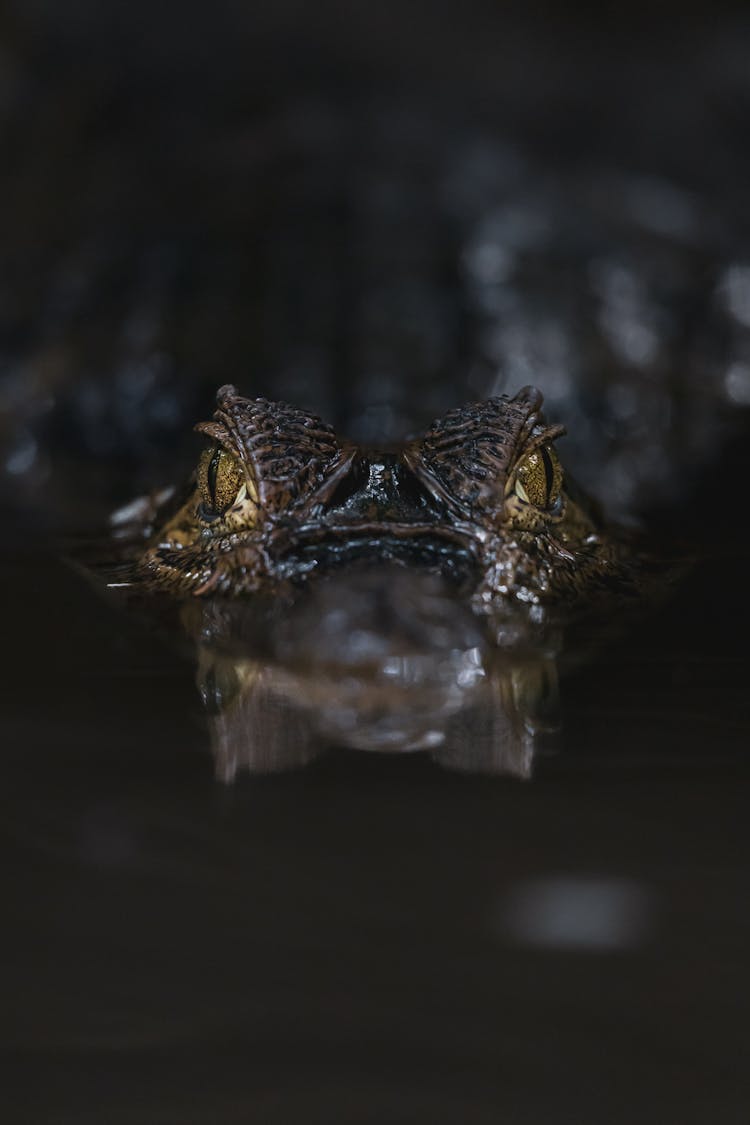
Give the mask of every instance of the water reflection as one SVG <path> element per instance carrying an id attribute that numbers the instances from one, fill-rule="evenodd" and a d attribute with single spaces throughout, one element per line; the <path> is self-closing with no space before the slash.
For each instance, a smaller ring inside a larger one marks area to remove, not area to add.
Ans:
<path id="1" fill-rule="evenodd" d="M 196 647 L 198 688 L 207 713 L 217 774 L 223 781 L 232 781 L 238 772 L 265 773 L 302 767 L 332 747 L 394 753 L 424 751 L 449 769 L 529 777 L 538 746 L 555 741 L 557 701 L 556 652 L 549 633 L 521 611 L 506 612 L 502 620 L 479 619 L 443 578 L 394 565 L 336 573 L 311 584 L 303 594 L 282 604 L 264 606 L 255 601 L 196 600 L 184 605 L 180 619 Z"/>
<path id="2" fill-rule="evenodd" d="M 654 894 L 645 884 L 626 878 L 581 876 L 577 875 L 522 881 L 512 886 L 501 902 L 496 927 L 501 935 L 527 947 L 575 952 L 620 952 L 639 948 L 650 938 L 655 924 L 656 906 Z"/>

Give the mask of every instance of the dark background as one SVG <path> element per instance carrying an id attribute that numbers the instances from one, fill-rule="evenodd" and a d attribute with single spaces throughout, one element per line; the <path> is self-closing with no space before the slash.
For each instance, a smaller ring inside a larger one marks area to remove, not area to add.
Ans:
<path id="1" fill-rule="evenodd" d="M 4 610 L 1 827 L 3 1121 L 32 1123 L 407 1122 L 745 1123 L 748 1113 L 747 565 L 744 551 L 747 325 L 716 299 L 727 270 L 746 262 L 750 150 L 750 25 L 742 5 L 569 9 L 469 4 L 239 4 L 8 4 L 0 20 L 0 345 Z M 537 198 L 554 231 L 511 284 L 531 296 L 512 324 L 542 308 L 561 318 L 584 357 L 569 385 L 539 378 L 554 415 L 569 422 L 571 458 L 588 485 L 699 561 L 676 595 L 564 680 L 562 752 L 539 762 L 532 783 L 447 774 L 425 759 L 336 752 L 305 772 L 217 785 L 187 655 L 99 594 L 62 559 L 58 536 L 101 525 L 110 506 L 189 469 L 195 449 L 187 435 L 221 382 L 305 401 L 354 434 L 398 436 L 495 379 L 457 263 L 488 208 L 508 152 L 517 160 L 510 200 Z M 627 367 L 594 338 L 589 264 L 601 252 L 632 267 L 667 325 L 656 360 Z M 616 200 L 631 175 L 679 190 L 699 217 L 664 241 Z M 408 282 L 375 328 L 359 311 L 401 271 Z M 425 327 L 415 345 L 399 314 L 403 292 L 413 293 Z M 635 414 L 617 424 L 611 380 L 634 390 Z M 445 219 L 443 186 L 454 182 L 464 210 Z M 467 137 L 490 173 L 466 172 Z"/>

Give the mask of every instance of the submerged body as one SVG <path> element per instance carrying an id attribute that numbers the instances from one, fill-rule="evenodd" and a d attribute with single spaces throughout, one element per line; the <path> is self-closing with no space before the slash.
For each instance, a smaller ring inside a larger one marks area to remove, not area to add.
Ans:
<path id="1" fill-rule="evenodd" d="M 454 578 L 468 591 L 475 605 L 493 607 L 502 602 L 571 604 L 628 581 L 628 553 L 622 538 L 601 528 L 587 506 L 567 485 L 553 443 L 564 427 L 547 425 L 540 412 L 542 397 L 534 388 L 460 407 L 433 423 L 426 433 L 398 448 L 383 451 L 342 442 L 321 419 L 285 404 L 241 397 L 231 385 L 218 390 L 215 420 L 196 427 L 214 443 L 205 451 L 187 495 L 152 536 L 137 565 L 147 585 L 182 595 L 239 595 L 271 590 L 278 584 L 303 580 L 313 572 L 356 559 L 385 560 L 437 570 Z"/>

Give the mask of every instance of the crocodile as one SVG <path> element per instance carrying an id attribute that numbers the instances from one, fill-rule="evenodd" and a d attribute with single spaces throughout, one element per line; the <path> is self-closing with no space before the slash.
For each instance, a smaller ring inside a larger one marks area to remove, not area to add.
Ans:
<path id="1" fill-rule="evenodd" d="M 210 441 L 184 491 L 171 497 L 135 566 L 138 579 L 148 588 L 183 596 L 234 596 L 279 590 L 308 580 L 311 575 L 355 560 L 386 561 L 441 571 L 466 590 L 473 606 L 494 608 L 507 602 L 532 606 L 572 606 L 632 584 L 635 564 L 626 536 L 606 526 L 573 483 L 566 479 L 555 446 L 565 427 L 544 421 L 541 393 L 533 387 L 457 407 L 431 424 L 424 434 L 395 447 L 378 449 L 339 439 L 331 426 L 315 415 L 285 403 L 242 397 L 233 385 L 219 388 L 214 419 L 195 426 Z M 151 512 L 153 524 L 165 508 Z"/>
<path id="2" fill-rule="evenodd" d="M 184 488 L 127 510 L 116 522 L 121 532 L 139 521 L 141 542 L 134 561 L 134 583 L 179 604 L 181 625 L 196 645 L 198 685 L 208 718 L 218 777 L 230 782 L 240 769 L 264 772 L 304 765 L 332 745 L 376 751 L 426 751 L 447 768 L 528 776 L 538 745 L 556 732 L 558 625 L 599 603 L 599 597 L 637 590 L 641 556 L 630 538 L 603 518 L 564 472 L 555 447 L 565 427 L 545 421 L 541 392 L 532 387 L 453 408 L 418 436 L 385 449 L 342 439 L 319 416 L 286 403 L 243 397 L 229 384 L 218 389 L 214 419 L 195 427 L 209 441 Z"/>

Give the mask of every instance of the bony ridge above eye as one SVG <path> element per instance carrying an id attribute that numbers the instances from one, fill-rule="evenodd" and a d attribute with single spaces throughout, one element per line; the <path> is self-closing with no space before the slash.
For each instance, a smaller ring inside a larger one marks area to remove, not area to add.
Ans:
<path id="1" fill-rule="evenodd" d="M 543 445 L 522 458 L 515 469 L 514 480 L 514 492 L 524 502 L 540 509 L 548 510 L 554 507 L 561 495 L 563 476 L 562 468 L 554 448 L 550 445 Z"/>
<path id="2" fill-rule="evenodd" d="M 235 503 L 245 482 L 245 476 L 241 465 L 237 458 L 219 446 L 207 448 L 202 454 L 197 471 L 197 484 L 204 512 L 212 518 L 222 515 Z"/>

